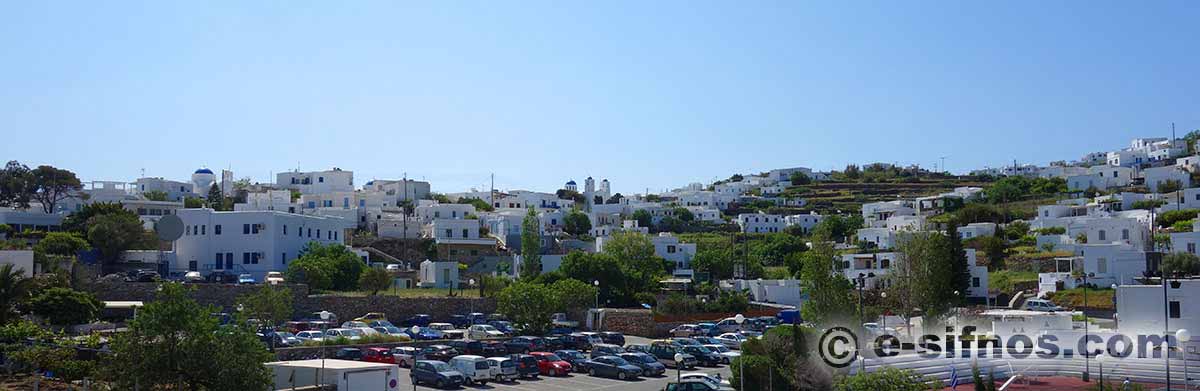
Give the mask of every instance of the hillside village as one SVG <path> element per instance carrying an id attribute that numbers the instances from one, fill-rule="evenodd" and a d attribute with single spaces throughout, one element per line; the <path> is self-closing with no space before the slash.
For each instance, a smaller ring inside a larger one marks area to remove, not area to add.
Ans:
<path id="1" fill-rule="evenodd" d="M 559 189 L 500 189 L 435 192 L 433 183 L 405 178 L 358 180 L 350 169 L 280 172 L 272 183 L 253 183 L 226 170 L 197 169 L 188 176 L 84 181 L 71 169 L 9 162 L 0 175 L 0 260 L 16 278 L 67 274 L 67 287 L 103 297 L 112 293 L 95 287 L 160 281 L 249 285 L 298 284 L 313 295 L 351 298 L 381 295 L 413 300 L 461 297 L 495 300 L 498 312 L 530 331 L 547 332 L 554 311 L 587 329 L 619 329 L 615 314 L 607 321 L 601 309 L 649 309 L 654 315 L 688 319 L 701 314 L 791 310 L 810 324 L 846 316 L 894 333 L 912 335 L 921 317 L 963 317 L 965 309 L 986 317 L 987 311 L 1026 309 L 1042 301 L 1103 319 L 1119 319 L 1122 330 L 1162 331 L 1161 307 L 1167 306 L 1171 330 L 1200 327 L 1190 315 L 1199 285 L 1184 284 L 1166 305 L 1138 288 L 1162 283 L 1161 276 L 1190 276 L 1200 272 L 1196 249 L 1200 239 L 1200 157 L 1194 132 L 1181 139 L 1137 138 L 1126 147 L 1041 166 L 1027 164 L 974 170 L 965 176 L 885 163 L 850 165 L 839 171 L 823 172 L 803 167 L 775 168 L 649 194 L 617 194 L 608 178 L 566 179 Z M 532 308 L 508 300 L 519 291 L 522 295 L 573 296 L 574 303 Z"/>

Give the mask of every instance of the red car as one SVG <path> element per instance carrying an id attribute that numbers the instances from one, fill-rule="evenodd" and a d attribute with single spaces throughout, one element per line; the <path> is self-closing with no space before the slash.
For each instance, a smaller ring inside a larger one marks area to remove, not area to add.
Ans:
<path id="1" fill-rule="evenodd" d="M 563 360 L 554 353 L 546 352 L 531 352 L 530 355 L 537 359 L 538 370 L 542 375 L 551 376 L 565 376 L 572 371 L 572 365 L 568 362 Z"/>
<path id="2" fill-rule="evenodd" d="M 372 347 L 363 350 L 363 357 L 362 361 L 383 363 L 396 364 L 395 358 L 390 350 L 386 348 Z"/>

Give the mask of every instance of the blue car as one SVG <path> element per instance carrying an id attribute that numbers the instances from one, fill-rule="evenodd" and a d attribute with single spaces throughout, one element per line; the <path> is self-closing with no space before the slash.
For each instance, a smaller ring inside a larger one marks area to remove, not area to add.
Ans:
<path id="1" fill-rule="evenodd" d="M 438 388 L 457 387 L 461 385 L 465 381 L 465 377 L 459 372 L 454 370 L 447 364 L 441 361 L 421 360 L 414 363 L 410 375 L 414 384 L 431 384 Z"/>
<path id="2" fill-rule="evenodd" d="M 618 355 L 631 364 L 642 368 L 642 376 L 658 376 L 663 374 L 666 370 L 665 365 L 659 363 L 655 357 L 645 353 L 633 352 L 635 353 L 625 353 Z"/>
<path id="3" fill-rule="evenodd" d="M 644 371 L 641 367 L 631 364 L 623 358 L 615 356 L 603 356 L 586 361 L 589 375 L 593 376 L 614 377 L 621 380 L 637 379 Z"/>
<path id="4" fill-rule="evenodd" d="M 492 321 L 488 323 L 494 327 L 501 332 L 507 335 L 510 335 L 514 333 L 514 329 L 509 321 Z"/>
<path id="5" fill-rule="evenodd" d="M 439 340 L 444 339 L 444 334 L 442 331 L 426 327 L 419 327 L 419 331 L 414 334 L 411 328 L 404 329 L 404 333 L 414 340 Z"/>

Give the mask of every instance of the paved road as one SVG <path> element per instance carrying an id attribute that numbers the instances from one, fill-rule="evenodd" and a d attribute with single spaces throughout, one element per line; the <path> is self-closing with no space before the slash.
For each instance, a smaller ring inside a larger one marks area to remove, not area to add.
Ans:
<path id="1" fill-rule="evenodd" d="M 669 368 L 664 376 L 645 378 L 627 381 L 598 377 L 594 377 L 581 373 L 576 373 L 563 377 L 552 377 L 540 376 L 536 379 L 526 379 L 504 383 L 490 382 L 485 386 L 462 386 L 457 390 L 537 391 L 592 390 L 609 390 L 620 391 L 625 390 L 642 391 L 663 390 L 669 382 L 674 381 L 676 373 L 673 369 Z M 719 374 L 724 378 L 731 378 L 731 370 L 725 366 L 715 368 L 700 367 L 695 370 L 683 372 L 703 372 L 713 374 Z M 647 339 L 636 337 L 627 337 L 627 344 L 647 343 Z M 420 386 L 414 388 L 410 385 L 400 387 L 401 390 L 435 390 L 435 388 Z M 409 370 L 400 367 L 401 379 L 409 379 Z"/>

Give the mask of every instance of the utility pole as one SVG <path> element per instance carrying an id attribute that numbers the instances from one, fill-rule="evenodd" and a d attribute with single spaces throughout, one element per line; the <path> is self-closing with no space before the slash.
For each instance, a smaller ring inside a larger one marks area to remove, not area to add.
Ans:
<path id="1" fill-rule="evenodd" d="M 494 180 L 494 173 L 491 173 L 490 178 L 490 184 L 489 201 L 488 199 L 489 205 L 495 205 L 494 200 L 495 191 Z"/>

